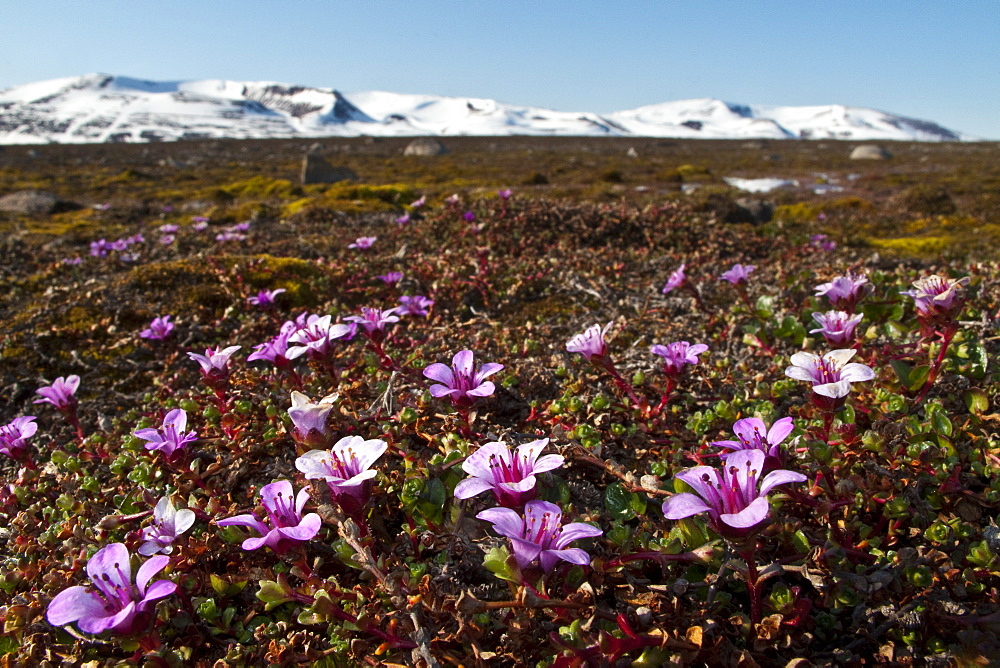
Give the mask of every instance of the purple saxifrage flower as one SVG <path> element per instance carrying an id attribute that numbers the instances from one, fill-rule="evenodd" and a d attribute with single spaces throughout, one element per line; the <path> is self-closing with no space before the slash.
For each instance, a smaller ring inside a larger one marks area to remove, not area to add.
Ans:
<path id="1" fill-rule="evenodd" d="M 229 363 L 232 355 L 242 347 L 237 345 L 228 347 L 224 349 L 218 348 L 207 348 L 204 355 L 191 352 L 187 353 L 189 357 L 200 365 L 204 379 L 209 386 L 216 386 L 225 382 L 229 376 Z"/>
<path id="2" fill-rule="evenodd" d="M 471 223 L 476 220 L 476 215 L 471 211 L 467 211 L 461 216 L 465 221 Z"/>
<path id="3" fill-rule="evenodd" d="M 961 279 L 952 279 L 936 275 L 932 275 L 915 280 L 910 290 L 900 292 L 913 298 L 916 311 L 921 318 L 942 321 L 951 320 L 961 309 L 965 300 L 965 293 L 964 288 L 970 281 L 969 276 Z"/>
<path id="4" fill-rule="evenodd" d="M 829 345 L 850 345 L 855 340 L 855 329 L 864 317 L 860 314 L 850 314 L 844 311 L 829 311 L 825 313 L 813 312 L 812 317 L 820 327 L 808 331 L 812 333 L 821 333 Z"/>
<path id="5" fill-rule="evenodd" d="M 344 511 L 353 517 L 359 517 L 363 512 L 364 507 L 371 495 L 372 480 L 378 473 L 370 467 L 384 454 L 388 446 L 385 441 L 378 439 L 365 439 L 357 435 L 341 438 L 329 451 L 313 450 L 296 459 L 295 463 L 296 469 L 303 473 L 306 479 L 321 479 L 326 481 L 332 496 L 341 506 Z"/>
<path id="6" fill-rule="evenodd" d="M 486 491 L 491 491 L 499 505 L 516 509 L 535 496 L 536 474 L 559 468 L 564 462 L 564 458 L 557 454 L 539 455 L 548 443 L 548 439 L 540 439 L 522 445 L 513 453 L 505 442 L 488 442 L 463 461 L 462 469 L 468 474 L 467 478 L 458 483 L 454 491 L 454 496 L 459 499 L 467 499 Z"/>
<path id="7" fill-rule="evenodd" d="M 719 279 L 724 280 L 734 285 L 745 284 L 750 274 L 757 268 L 753 265 L 744 265 L 737 263 L 732 268 L 720 275 Z"/>
<path id="8" fill-rule="evenodd" d="M 675 377 L 681 374 L 686 366 L 698 364 L 700 361 L 698 356 L 708 350 L 708 346 L 704 344 L 691 344 L 685 340 L 664 345 L 659 344 L 651 346 L 650 352 L 663 357 L 663 371 L 668 376 Z"/>
<path id="9" fill-rule="evenodd" d="M 304 353 L 308 353 L 310 358 L 317 359 L 323 359 L 333 352 L 333 342 L 337 340 L 349 340 L 353 338 L 357 328 L 356 324 L 333 323 L 331 315 L 319 316 L 310 314 L 305 318 L 304 323 L 296 323 L 301 325 L 298 330 L 292 333 L 288 340 L 289 345 L 286 355 L 287 359 L 296 359 Z"/>
<path id="10" fill-rule="evenodd" d="M 45 386 L 36 390 L 36 394 L 41 395 L 42 398 L 34 401 L 35 404 L 44 403 L 49 403 L 61 411 L 71 410 L 75 408 L 77 404 L 77 400 L 75 395 L 80 383 L 80 377 L 76 375 L 71 375 L 67 377 L 59 377 L 53 382 L 51 386 Z"/>
<path id="11" fill-rule="evenodd" d="M 195 513 L 188 509 L 176 510 L 169 497 L 164 495 L 157 503 L 153 512 L 153 522 L 142 530 L 142 538 L 144 542 L 136 551 L 143 556 L 149 556 L 159 553 L 170 554 L 173 550 L 173 542 L 182 534 L 190 529 L 196 518 Z"/>
<path id="12" fill-rule="evenodd" d="M 414 295 L 412 296 L 401 296 L 398 301 L 400 305 L 397 309 L 397 313 L 401 315 L 408 315 L 425 317 L 429 314 L 428 309 L 434 304 L 434 300 L 428 298 L 422 295 Z"/>
<path id="13" fill-rule="evenodd" d="M 686 280 L 685 268 L 686 264 L 682 263 L 669 277 L 661 291 L 662 294 L 668 294 L 684 284 Z"/>
<path id="14" fill-rule="evenodd" d="M 290 361 L 287 356 L 289 340 L 292 334 L 298 329 L 296 323 L 287 320 L 282 326 L 277 336 L 265 343 L 255 346 L 254 350 L 247 358 L 248 362 L 260 360 L 270 362 L 277 367 L 283 367 L 288 365 Z"/>
<path id="15" fill-rule="evenodd" d="M 0 453 L 13 459 L 21 461 L 25 461 L 27 457 L 27 444 L 26 440 L 35 434 L 37 430 L 37 425 L 34 421 L 36 416 L 21 416 L 0 428 Z"/>
<path id="16" fill-rule="evenodd" d="M 395 271 L 390 271 L 383 275 L 379 275 L 376 277 L 388 285 L 394 285 L 400 281 L 404 276 L 403 272 Z"/>
<path id="17" fill-rule="evenodd" d="M 789 417 L 778 419 L 769 430 L 761 419 L 754 417 L 737 420 L 733 426 L 733 431 L 739 440 L 724 440 L 711 442 L 710 445 L 724 448 L 729 451 L 720 453 L 720 458 L 725 461 L 736 452 L 744 450 L 758 450 L 764 453 L 767 459 L 766 463 L 774 463 L 780 465 L 784 458 L 780 445 L 794 429 L 793 419 Z"/>
<path id="18" fill-rule="evenodd" d="M 414 209 L 419 209 L 426 205 L 426 196 L 421 196 L 420 198 L 410 203 L 410 207 Z"/>
<path id="19" fill-rule="evenodd" d="M 662 504 L 662 512 L 667 519 L 678 520 L 708 511 L 710 527 L 723 538 L 743 542 L 764 526 L 769 516 L 770 504 L 766 495 L 777 485 L 806 481 L 806 475 L 782 469 L 775 470 L 762 477 L 766 457 L 764 452 L 755 449 L 732 452 L 721 468 L 698 466 L 678 473 L 676 477 L 692 488 L 694 493 L 678 493 Z"/>
<path id="20" fill-rule="evenodd" d="M 576 335 L 567 342 L 566 347 L 567 352 L 582 354 L 588 361 L 598 363 L 607 357 L 609 350 L 604 337 L 614 322 L 610 322 L 602 328 L 599 324 L 592 325 L 582 333 Z"/>
<path id="21" fill-rule="evenodd" d="M 283 288 L 279 288 L 274 290 L 263 290 L 258 292 L 256 296 L 251 296 L 247 298 L 247 302 L 251 305 L 256 306 L 262 310 L 268 310 L 273 308 L 276 304 L 275 299 L 278 294 L 285 293 L 287 290 Z"/>
<path id="22" fill-rule="evenodd" d="M 309 498 L 308 490 L 304 488 L 295 496 L 291 482 L 282 480 L 264 486 L 259 493 L 267 515 L 268 523 L 262 522 L 254 513 L 241 515 L 217 521 L 218 526 L 243 526 L 254 530 L 260 536 L 247 538 L 242 544 L 243 549 L 248 551 L 257 549 L 266 545 L 279 555 L 284 554 L 297 543 L 308 541 L 316 535 L 321 527 L 322 521 L 318 514 L 312 513 L 303 516 L 302 511 Z"/>
<path id="23" fill-rule="evenodd" d="M 151 451 L 160 450 L 168 460 L 173 460 L 190 443 L 198 439 L 198 435 L 194 432 L 185 432 L 187 424 L 187 415 L 183 409 L 177 408 L 168 412 L 164 418 L 161 429 L 151 428 L 144 428 L 133 432 L 136 437 L 146 441 L 145 448 Z"/>
<path id="24" fill-rule="evenodd" d="M 307 447 L 323 447 L 328 444 L 329 436 L 326 424 L 328 416 L 339 396 L 336 392 L 326 396 L 317 402 L 312 402 L 307 395 L 294 390 L 291 395 L 292 405 L 287 412 L 293 423 L 293 438 Z"/>
<path id="25" fill-rule="evenodd" d="M 411 221 L 411 216 L 408 214 L 404 214 L 396 218 L 395 221 L 398 225 L 403 226 L 408 225 Z"/>
<path id="26" fill-rule="evenodd" d="M 590 564 L 590 556 L 584 549 L 566 547 L 575 540 L 600 536 L 604 532 L 588 523 L 570 523 L 562 526 L 562 511 L 557 505 L 540 500 L 526 502 L 524 516 L 509 508 L 492 508 L 478 513 L 477 518 L 490 522 L 497 533 L 510 539 L 518 566 L 523 569 L 531 565 L 535 560 L 539 560 L 543 571 L 550 572 L 560 560 L 583 566 Z"/>
<path id="27" fill-rule="evenodd" d="M 163 340 L 169 337 L 175 329 L 175 325 L 170 320 L 172 316 L 168 315 L 154 318 L 150 324 L 149 327 L 140 332 L 139 337 L 152 340 Z"/>
<path id="28" fill-rule="evenodd" d="M 504 189 L 497 191 L 498 197 L 502 200 L 508 200 L 512 196 L 513 192 L 510 188 L 506 188 L 508 189 Z"/>
<path id="29" fill-rule="evenodd" d="M 360 315 L 348 316 L 344 318 L 345 321 L 357 323 L 360 327 L 366 337 L 374 341 L 381 341 L 384 339 L 387 325 L 398 322 L 399 319 L 396 308 L 385 310 L 376 308 L 362 307 Z"/>
<path id="30" fill-rule="evenodd" d="M 371 248 L 377 239 L 377 236 L 366 236 L 364 237 L 359 237 L 352 243 L 348 245 L 348 248 L 361 250 Z"/>
<path id="31" fill-rule="evenodd" d="M 848 271 L 845 276 L 837 277 L 829 282 L 815 286 L 816 296 L 826 296 L 834 308 L 853 313 L 858 302 L 867 295 L 874 291 L 874 287 L 869 282 L 865 274 L 858 274 Z"/>
<path id="32" fill-rule="evenodd" d="M 477 399 L 490 396 L 494 393 L 495 387 L 493 383 L 484 379 L 504 369 L 504 365 L 497 363 L 487 363 L 476 368 L 474 364 L 474 353 L 470 350 L 462 350 L 453 357 L 453 366 L 449 367 L 442 363 L 434 363 L 425 368 L 423 372 L 424 376 L 438 383 L 430 387 L 431 395 L 438 398 L 448 396 L 454 405 L 460 407 L 467 407 L 473 404 Z"/>
<path id="33" fill-rule="evenodd" d="M 55 596 L 47 608 L 46 617 L 50 624 L 61 626 L 75 622 L 82 632 L 97 634 L 108 631 L 121 635 L 133 635 L 145 631 L 152 619 L 152 609 L 156 601 L 174 593 L 178 585 L 165 579 L 150 583 L 151 579 L 169 563 L 169 556 L 153 556 L 139 567 L 134 585 L 131 577 L 130 554 L 123 543 L 111 543 L 95 553 L 87 563 L 86 570 L 97 592 L 80 585 L 69 587 Z"/>
<path id="34" fill-rule="evenodd" d="M 842 405 L 850 391 L 851 383 L 872 380 L 875 376 L 874 371 L 865 364 L 848 362 L 858 351 L 851 349 L 832 350 L 822 356 L 802 351 L 793 354 L 790 359 L 791 365 L 785 369 L 785 376 L 798 380 L 806 381 L 812 383 L 812 398 L 818 407 L 825 410 L 832 410 Z"/>

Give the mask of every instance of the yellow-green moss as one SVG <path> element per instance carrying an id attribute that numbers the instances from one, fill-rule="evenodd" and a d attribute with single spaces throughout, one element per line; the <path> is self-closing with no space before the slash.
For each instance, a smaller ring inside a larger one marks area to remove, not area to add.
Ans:
<path id="1" fill-rule="evenodd" d="M 954 245 L 954 238 L 947 236 L 913 237 L 890 239 L 868 239 L 868 243 L 877 248 L 889 250 L 906 256 L 919 257 L 938 255 L 947 250 Z"/>
<path id="2" fill-rule="evenodd" d="M 248 179 L 220 186 L 220 190 L 229 195 L 236 198 L 265 198 L 286 199 L 301 196 L 302 192 L 300 187 L 285 179 L 276 179 L 264 176 L 255 176 Z"/>

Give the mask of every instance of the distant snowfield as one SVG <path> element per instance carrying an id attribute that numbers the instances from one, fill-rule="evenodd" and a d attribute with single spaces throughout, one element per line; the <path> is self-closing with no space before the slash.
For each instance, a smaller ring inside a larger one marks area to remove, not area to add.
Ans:
<path id="1" fill-rule="evenodd" d="M 749 192 L 756 193 L 766 193 L 781 188 L 797 188 L 799 184 L 798 180 L 794 180 L 775 178 L 764 178 L 748 179 L 732 177 L 724 177 L 723 181 L 732 187 Z"/>
<path id="2" fill-rule="evenodd" d="M 560 111 L 507 104 L 488 99 L 404 94 L 376 91 L 343 94 L 333 89 L 305 87 L 273 82 L 245 82 L 222 80 L 158 82 L 101 74 L 30 83 L 0 91 L 0 144 L 138 142 L 209 138 L 271 138 L 357 136 L 500 136 L 509 135 L 642 137 L 728 139 L 837 139 L 846 140 L 957 141 L 973 139 L 933 123 L 874 110 L 839 105 L 795 107 L 734 104 L 712 99 L 682 100 L 605 114 Z"/>

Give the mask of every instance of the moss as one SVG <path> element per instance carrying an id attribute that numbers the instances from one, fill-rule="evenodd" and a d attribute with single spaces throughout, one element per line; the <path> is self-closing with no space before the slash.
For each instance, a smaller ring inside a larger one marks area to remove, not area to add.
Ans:
<path id="1" fill-rule="evenodd" d="M 890 239 L 867 239 L 868 243 L 877 248 L 893 251 L 901 255 L 913 257 L 923 257 L 939 255 L 954 245 L 954 238 L 947 236 L 913 237 Z"/>
<path id="2" fill-rule="evenodd" d="M 712 172 L 706 167 L 700 165 L 686 164 L 676 167 L 676 172 L 680 179 L 685 182 L 698 182 L 714 179 Z"/>
<path id="3" fill-rule="evenodd" d="M 408 203 L 417 197 L 417 192 L 408 184 L 371 185 L 347 183 L 339 183 L 333 185 L 326 190 L 325 197 L 334 200 L 380 200 L 389 204 L 400 205 Z"/>
<path id="4" fill-rule="evenodd" d="M 282 217 L 289 217 L 294 215 L 305 209 L 316 201 L 312 198 L 306 197 L 294 201 L 287 204 L 282 208 L 281 213 Z"/>
<path id="5" fill-rule="evenodd" d="M 300 187 L 285 179 L 276 179 L 264 176 L 255 176 L 248 179 L 222 186 L 218 189 L 234 198 L 287 199 L 302 196 L 302 191 Z"/>

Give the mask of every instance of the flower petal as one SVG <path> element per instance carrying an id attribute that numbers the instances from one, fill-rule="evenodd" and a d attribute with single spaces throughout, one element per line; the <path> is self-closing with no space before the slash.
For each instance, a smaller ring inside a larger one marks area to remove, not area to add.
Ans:
<path id="1" fill-rule="evenodd" d="M 784 441 L 787 437 L 795 428 L 794 421 L 791 417 L 785 417 L 774 422 L 767 434 L 767 442 L 772 445 L 777 445 Z"/>
<path id="2" fill-rule="evenodd" d="M 763 497 L 758 497 L 751 502 L 747 507 L 737 513 L 721 514 L 719 518 L 721 522 L 731 527 L 739 529 L 748 529 L 756 526 L 766 520 L 770 509 L 770 505 L 767 499 Z"/>
<path id="3" fill-rule="evenodd" d="M 835 399 L 839 399 L 845 397 L 850 393 L 851 383 L 845 379 L 837 382 L 818 385 L 812 387 L 813 392 L 817 394 Z"/>
<path id="4" fill-rule="evenodd" d="M 803 474 L 783 469 L 779 469 L 771 472 L 761 480 L 760 496 L 764 496 L 775 487 L 779 485 L 792 483 L 803 482 L 808 478 Z"/>
<path id="5" fill-rule="evenodd" d="M 451 368 L 444 364 L 440 363 L 435 363 L 428 366 L 423 370 L 423 375 L 427 378 L 442 383 L 450 388 L 455 385 L 455 381 L 454 374 Z"/>
<path id="6" fill-rule="evenodd" d="M 872 380 L 875 376 L 874 370 L 868 366 L 860 363 L 849 363 L 840 371 L 840 379 L 853 383 L 856 382 L 862 382 Z"/>
<path id="7" fill-rule="evenodd" d="M 169 562 L 169 557 L 161 555 L 152 557 L 140 566 L 136 576 L 136 584 L 141 594 L 146 591 L 146 587 L 153 576 L 163 570 Z"/>
<path id="8" fill-rule="evenodd" d="M 470 350 L 462 350 L 453 357 L 453 366 L 454 372 L 457 376 L 472 378 L 474 374 L 474 353 Z"/>
<path id="9" fill-rule="evenodd" d="M 471 498 L 485 491 L 493 489 L 493 485 L 488 481 L 478 477 L 469 477 L 459 482 L 456 486 L 454 492 L 455 498 L 462 499 L 466 499 Z"/>
<path id="10" fill-rule="evenodd" d="M 313 538 L 317 534 L 321 527 L 322 523 L 320 516 L 316 513 L 310 513 L 305 515 L 299 525 L 294 527 L 282 527 L 275 530 L 281 535 L 292 540 L 301 541 L 307 541 Z"/>
<path id="11" fill-rule="evenodd" d="M 49 604 L 46 613 L 46 618 L 53 626 L 61 626 L 75 622 L 81 619 L 95 617 L 107 614 L 102 600 L 98 594 L 82 586 L 72 586 L 58 593 Z"/>
<path id="12" fill-rule="evenodd" d="M 499 534 L 511 538 L 519 538 L 523 532 L 524 522 L 521 516 L 515 511 L 508 508 L 497 507 L 485 510 L 477 514 L 476 518 L 492 523 L 494 530 Z"/>
<path id="13" fill-rule="evenodd" d="M 689 517 L 704 512 L 713 510 L 699 496 L 689 493 L 679 493 L 669 498 L 662 505 L 662 511 L 666 519 L 673 520 L 677 520 Z"/>

